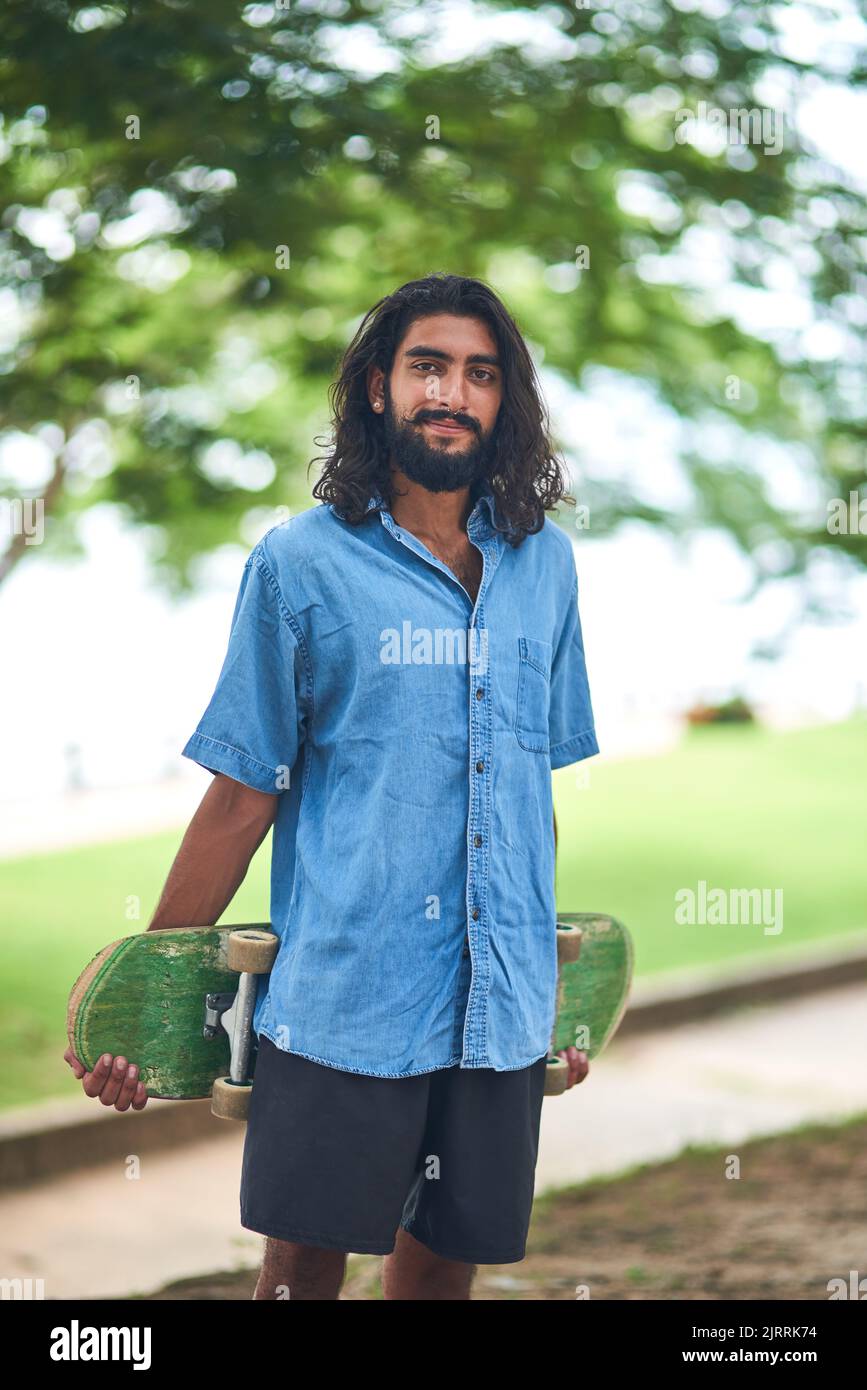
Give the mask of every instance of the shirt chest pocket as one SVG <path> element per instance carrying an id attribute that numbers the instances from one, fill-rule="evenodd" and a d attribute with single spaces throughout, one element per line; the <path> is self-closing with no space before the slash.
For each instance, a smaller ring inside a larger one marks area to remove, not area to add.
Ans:
<path id="1" fill-rule="evenodd" d="M 542 640 L 526 637 L 518 637 L 519 661 L 515 731 L 518 742 L 528 752 L 549 753 L 549 710 L 552 645 Z"/>

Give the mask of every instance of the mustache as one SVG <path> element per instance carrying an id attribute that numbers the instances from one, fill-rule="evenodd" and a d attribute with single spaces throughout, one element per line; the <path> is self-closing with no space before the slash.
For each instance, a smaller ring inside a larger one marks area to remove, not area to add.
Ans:
<path id="1" fill-rule="evenodd" d="M 421 410 L 416 414 L 414 422 L 418 424 L 428 421 L 437 422 L 446 422 L 461 425 L 478 433 L 478 426 L 473 419 L 462 414 L 453 414 L 446 412 L 436 412 Z"/>

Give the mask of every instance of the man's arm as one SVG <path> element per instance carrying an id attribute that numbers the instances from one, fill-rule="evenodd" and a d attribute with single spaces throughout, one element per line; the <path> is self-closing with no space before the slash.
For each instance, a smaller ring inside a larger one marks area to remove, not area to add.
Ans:
<path id="1" fill-rule="evenodd" d="M 278 795 L 259 792 L 223 774 L 216 774 L 188 827 L 171 868 L 148 930 L 213 925 L 219 920 L 244 878 L 253 856 L 265 837 L 276 815 Z"/>
<path id="2" fill-rule="evenodd" d="M 554 831 L 555 845 L 555 861 L 556 863 L 557 843 L 557 831 L 556 814 L 554 811 L 553 816 Z"/>
<path id="3" fill-rule="evenodd" d="M 188 827 L 170 871 L 148 930 L 214 925 L 219 920 L 243 880 L 251 860 L 273 822 L 277 807 L 277 795 L 256 791 L 223 774 L 216 774 Z M 63 1056 L 83 1086 L 84 1093 L 119 1111 L 144 1109 L 148 1098 L 146 1088 L 139 1079 L 139 1064 L 147 1064 L 147 1058 L 132 1059 L 105 1053 L 89 1073 L 68 1046 Z"/>

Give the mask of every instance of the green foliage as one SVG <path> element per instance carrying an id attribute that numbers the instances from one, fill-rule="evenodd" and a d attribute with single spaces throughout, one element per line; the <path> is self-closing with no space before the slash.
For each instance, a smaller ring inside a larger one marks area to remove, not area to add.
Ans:
<path id="1" fill-rule="evenodd" d="M 755 722 L 756 717 L 750 704 L 741 696 L 736 696 L 719 704 L 710 705 L 699 703 L 687 711 L 686 717 L 689 724 L 700 728 L 710 725 L 726 724 L 741 725 Z"/>
<path id="2" fill-rule="evenodd" d="M 769 321 L 755 337 L 714 312 L 690 278 L 701 231 L 725 231 L 732 283 L 755 290 L 772 284 L 781 264 L 797 267 L 800 292 L 820 319 L 857 344 L 867 211 L 850 181 L 802 143 L 790 119 L 800 92 L 823 71 L 821 55 L 809 68 L 780 54 L 771 6 L 703 1 L 689 11 L 665 3 L 547 4 L 535 21 L 560 37 L 550 51 L 502 42 L 445 64 L 415 36 L 424 12 L 404 3 L 311 0 L 284 9 L 225 0 L 131 0 L 100 7 L 49 0 L 9 0 L 0 13 L 0 286 L 13 328 L 0 343 L 0 433 L 60 426 L 51 483 L 29 488 L 16 473 L 0 479 L 0 496 L 45 495 L 47 549 L 72 544 L 80 510 L 108 500 L 155 533 L 154 560 L 169 583 L 186 585 L 197 555 L 239 538 L 250 508 L 307 505 L 312 439 L 328 428 L 326 392 L 341 351 L 366 308 L 399 283 L 439 268 L 483 276 L 501 292 L 547 367 L 582 385 L 596 366 L 644 380 L 686 423 L 680 459 L 690 485 L 688 503 L 668 513 L 644 498 L 639 469 L 631 490 L 586 471 L 579 440 L 561 440 L 598 536 L 635 517 L 682 534 L 708 524 L 730 532 L 753 561 L 757 578 L 803 571 L 816 547 L 834 548 L 864 563 L 867 540 L 859 531 L 828 534 L 825 503 L 864 484 L 863 352 L 807 360 L 798 335 Z M 677 109 L 757 107 L 759 84 L 771 69 L 787 87 L 784 149 L 731 145 L 715 153 L 675 138 Z M 756 463 L 756 443 L 783 440 L 816 486 L 812 515 L 787 506 Z M 366 33 L 391 54 L 391 68 L 373 76 L 347 68 L 334 39 L 354 50 Z M 237 455 L 265 453 L 274 467 L 204 468 L 203 455 L 218 441 L 237 441 Z M 95 420 L 107 427 L 100 460 L 84 445 Z M 0 577 L 31 549 L 13 536 Z M 707 427 L 724 426 L 725 445 L 707 456 Z M 590 268 L 574 271 L 579 245 L 590 250 Z M 851 51 L 851 79 L 863 71 L 863 54 Z M 439 139 L 428 139 L 432 115 L 440 121 Z"/>

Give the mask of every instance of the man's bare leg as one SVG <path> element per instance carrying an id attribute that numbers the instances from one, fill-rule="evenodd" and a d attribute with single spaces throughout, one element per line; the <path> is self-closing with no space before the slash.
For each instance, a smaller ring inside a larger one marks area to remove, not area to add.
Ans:
<path id="1" fill-rule="evenodd" d="M 254 1300 L 274 1300 L 287 1297 L 291 1300 L 336 1300 L 345 1277 L 346 1263 L 346 1252 L 284 1241 L 266 1236 L 264 1259 L 254 1294 Z"/>
<path id="2" fill-rule="evenodd" d="M 471 1283 L 476 1270 L 476 1265 L 438 1256 L 400 1227 L 397 1231 L 394 1251 L 383 1259 L 382 1284 L 384 1298 L 394 1300 L 469 1300 Z"/>

